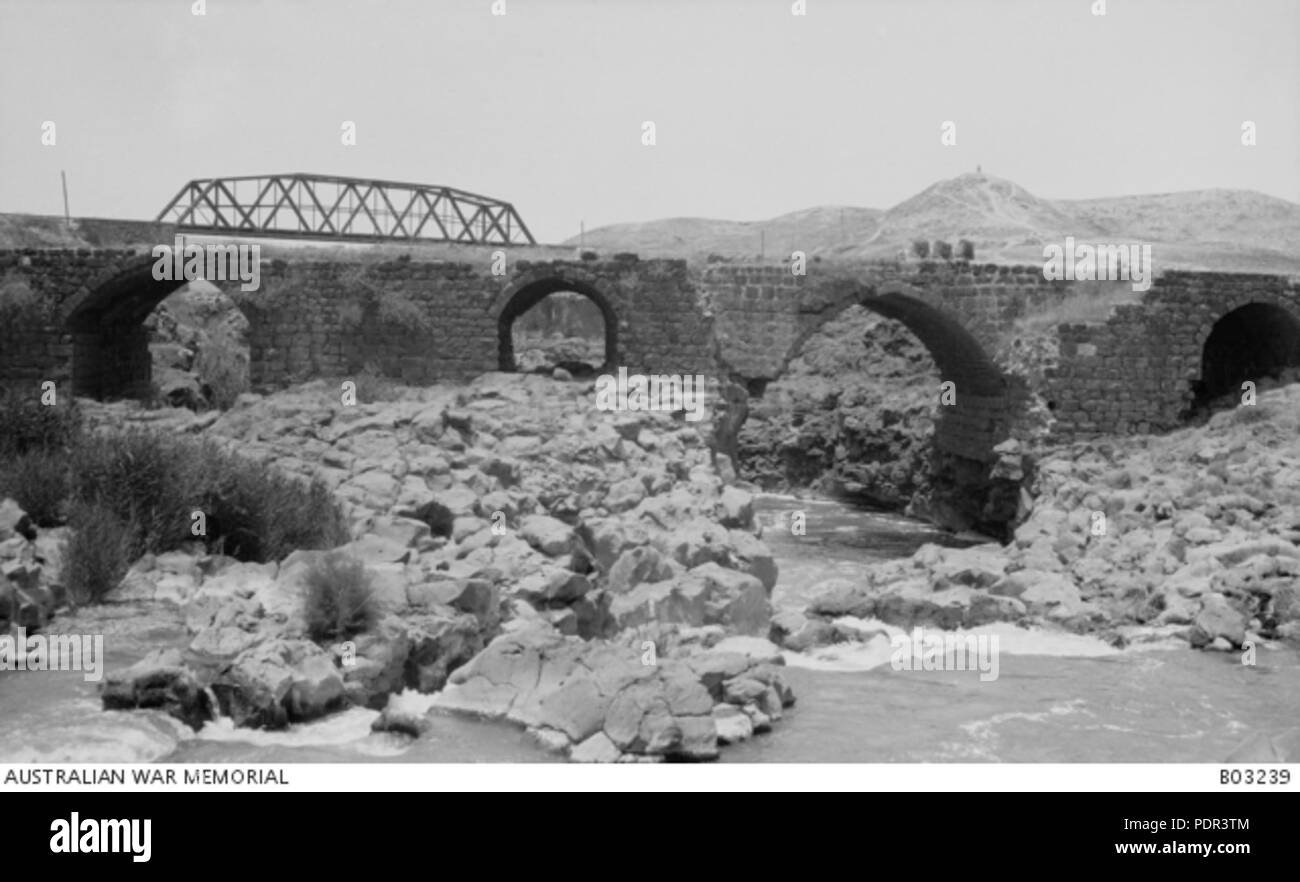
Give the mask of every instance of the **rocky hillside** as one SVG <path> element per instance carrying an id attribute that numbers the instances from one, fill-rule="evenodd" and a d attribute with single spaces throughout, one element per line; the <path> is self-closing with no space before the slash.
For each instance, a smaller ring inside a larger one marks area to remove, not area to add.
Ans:
<path id="1" fill-rule="evenodd" d="M 611 253 L 631 251 L 647 256 L 705 257 L 711 254 L 741 258 L 771 257 L 811 243 L 818 253 L 829 246 L 844 246 L 867 239 L 876 232 L 881 211 L 874 209 L 843 206 L 823 206 L 782 215 L 766 221 L 743 222 L 697 218 L 674 218 L 647 222 L 615 224 L 601 227 L 569 240 L 565 244 Z"/>

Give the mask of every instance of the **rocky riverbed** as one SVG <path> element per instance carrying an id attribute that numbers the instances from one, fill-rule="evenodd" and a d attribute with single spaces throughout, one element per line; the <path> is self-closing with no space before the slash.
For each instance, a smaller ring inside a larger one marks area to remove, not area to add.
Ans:
<path id="1" fill-rule="evenodd" d="M 795 700 L 780 674 L 781 653 L 767 641 L 776 568 L 755 524 L 750 493 L 723 483 L 730 466 L 715 461 L 696 427 L 667 413 L 610 414 L 594 409 L 588 385 L 512 373 L 486 376 L 464 388 L 421 388 L 395 402 L 342 404 L 340 390 L 318 383 L 265 398 L 248 394 L 225 414 L 90 405 L 90 421 L 100 426 L 145 423 L 164 431 L 204 433 L 248 457 L 271 459 L 283 471 L 326 481 L 347 513 L 354 539 L 337 550 L 365 564 L 382 618 L 354 640 L 325 646 L 308 639 L 303 607 L 304 579 L 326 551 L 298 551 L 278 563 L 245 563 L 196 550 L 149 556 L 132 567 L 111 601 L 175 606 L 192 638 L 109 674 L 102 689 L 106 709 L 158 708 L 194 728 L 220 714 L 242 727 L 279 728 L 354 706 L 383 708 L 405 689 L 440 695 L 432 710 L 506 719 L 529 728 L 544 745 L 579 759 L 713 758 L 720 745 L 766 731 Z M 31 589 L 22 601 L 45 616 L 57 604 L 53 560 L 37 555 L 39 539 L 17 535 L 21 513 L 11 511 L 14 564 L 25 560 Z M 415 735 L 423 726 L 400 701 L 374 725 Z"/>
<path id="2" fill-rule="evenodd" d="M 347 511 L 353 538 L 342 550 L 365 563 L 384 613 L 372 629 L 349 642 L 321 645 L 307 638 L 302 615 L 303 577 L 324 552 L 300 551 L 277 563 L 251 564 L 196 550 L 141 559 L 103 607 L 68 611 L 58 579 L 60 530 L 36 530 L 13 503 L 0 503 L 0 550 L 11 622 L 53 632 L 106 634 L 109 673 L 100 691 L 104 732 L 116 732 L 132 759 L 166 756 L 197 727 L 251 732 L 354 719 L 347 708 L 367 709 L 366 725 L 390 738 L 439 742 L 453 718 L 498 720 L 526 732 L 535 745 L 578 761 L 711 759 L 725 747 L 787 726 L 799 683 L 831 696 L 843 688 L 800 672 L 853 654 L 887 657 L 889 635 L 914 626 L 1070 636 L 1115 653 L 1148 645 L 1197 647 L 1237 668 L 1253 647 L 1276 654 L 1297 643 L 1299 385 L 1267 392 L 1256 407 L 1222 413 L 1202 426 L 1167 435 L 1080 444 L 1039 457 L 1014 542 L 957 548 L 928 543 L 908 558 L 840 566 L 837 578 L 781 590 L 769 537 L 785 550 L 824 540 L 791 531 L 788 517 L 762 526 L 749 491 L 735 483 L 728 460 L 714 458 L 698 428 L 662 413 L 608 414 L 592 409 L 590 384 L 519 375 L 487 375 L 467 387 L 406 390 L 398 401 L 343 405 L 335 388 L 318 383 L 267 396 L 245 396 L 226 414 L 94 405 L 91 420 L 104 425 L 149 424 L 166 431 L 203 434 L 288 472 L 325 479 Z M 1252 757 L 1290 755 L 1286 734 L 1258 735 Z M 84 758 L 87 745 L 66 745 L 69 758 Z M 1004 461 L 1024 455 L 1009 444 Z"/>
<path id="3" fill-rule="evenodd" d="M 1239 653 L 1268 640 L 1296 641 L 1300 628 L 1300 384 L 1263 393 L 1257 404 L 1220 412 L 1203 425 L 1173 433 L 1076 444 L 1039 458 L 1024 504 L 1026 516 L 1008 545 L 990 544 L 958 549 L 926 545 L 909 558 L 865 568 L 859 579 L 829 581 L 803 615 L 784 614 L 774 624 L 777 639 L 787 646 L 803 648 L 845 640 L 854 634 L 848 622 L 871 618 L 904 627 L 970 628 L 1001 620 L 1100 635 L 1116 645 L 1171 637 L 1205 649 Z M 1004 461 L 1023 456 L 1013 442 L 1001 448 Z"/>

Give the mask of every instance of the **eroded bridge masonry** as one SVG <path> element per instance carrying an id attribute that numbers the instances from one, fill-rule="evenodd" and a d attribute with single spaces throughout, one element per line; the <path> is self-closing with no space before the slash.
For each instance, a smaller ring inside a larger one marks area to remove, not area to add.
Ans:
<path id="1" fill-rule="evenodd" d="M 260 289 L 242 294 L 238 282 L 216 282 L 249 318 L 251 385 L 262 391 L 314 378 L 343 378 L 369 367 L 412 384 L 465 379 L 486 371 L 513 369 L 510 323 L 551 292 L 575 291 L 595 301 L 606 321 L 606 363 L 637 373 L 722 375 L 756 393 L 782 373 L 809 334 L 856 303 L 905 324 L 929 349 L 942 377 L 956 386 L 956 404 L 939 409 L 935 444 L 941 451 L 981 463 L 991 462 L 993 445 L 1026 431 L 1033 397 L 1051 409 L 1050 433 L 1059 440 L 1176 428 L 1197 396 L 1224 393 L 1249 372 L 1300 363 L 1300 293 L 1294 280 L 1266 275 L 1166 272 L 1151 287 L 1099 312 L 1088 307 L 1115 295 L 1115 284 L 1046 281 L 1039 266 L 885 262 L 852 265 L 812 262 L 804 275 L 794 275 L 788 265 L 715 263 L 693 268 L 678 260 L 640 260 L 631 254 L 598 260 L 535 262 L 508 260 L 505 274 L 493 275 L 493 252 L 485 248 L 481 262 L 263 260 Z M 53 380 L 62 390 L 98 398 L 143 397 L 150 392 L 151 364 L 143 319 L 183 282 L 154 280 L 150 255 L 130 250 L 24 250 L 0 251 L 0 383 L 10 394 L 37 393 L 41 382 Z M 1052 343 L 1046 358 L 1030 358 L 1023 347 L 1034 331 Z"/>

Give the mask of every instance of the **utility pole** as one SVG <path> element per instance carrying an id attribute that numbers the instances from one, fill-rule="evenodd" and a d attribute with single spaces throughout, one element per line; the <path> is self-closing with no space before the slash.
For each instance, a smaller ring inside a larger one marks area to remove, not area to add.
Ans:
<path id="1" fill-rule="evenodd" d="M 67 183 L 66 178 L 66 171 L 61 170 L 62 188 L 65 216 L 65 224 L 67 228 L 71 228 Z"/>

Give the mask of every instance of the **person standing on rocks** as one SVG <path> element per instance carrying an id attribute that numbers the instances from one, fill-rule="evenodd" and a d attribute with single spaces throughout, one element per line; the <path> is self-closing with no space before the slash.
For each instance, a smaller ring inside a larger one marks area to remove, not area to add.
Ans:
<path id="1" fill-rule="evenodd" d="M 716 466 L 716 454 L 721 453 L 728 456 L 734 468 L 738 460 L 738 442 L 739 432 L 748 415 L 748 393 L 745 387 L 731 379 L 722 379 L 719 384 L 718 396 L 719 405 L 713 419 L 713 435 L 711 444 Z"/>

